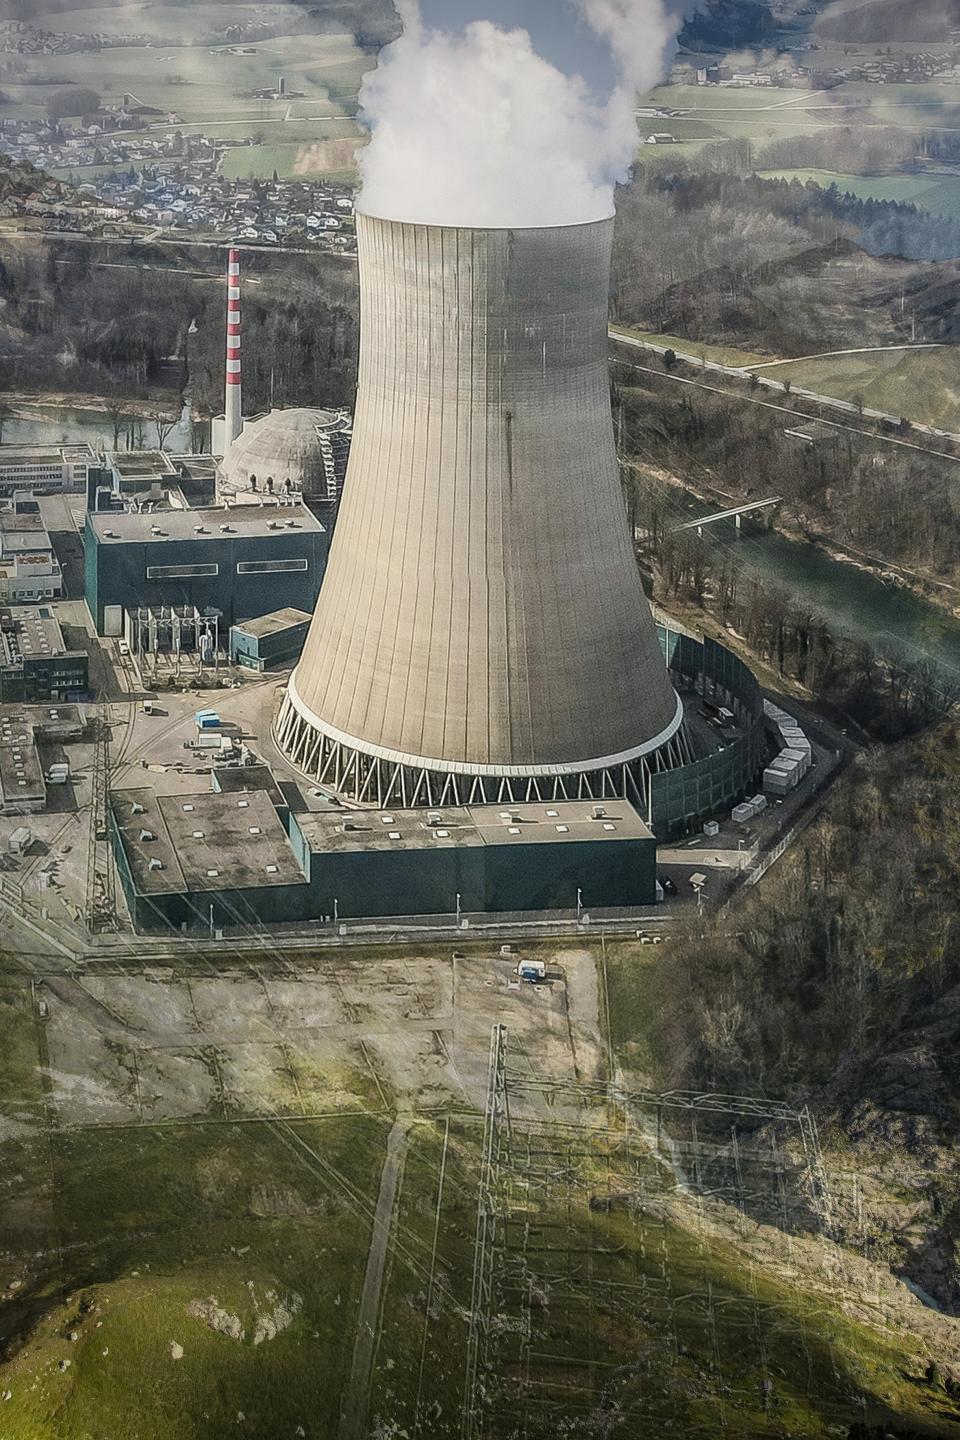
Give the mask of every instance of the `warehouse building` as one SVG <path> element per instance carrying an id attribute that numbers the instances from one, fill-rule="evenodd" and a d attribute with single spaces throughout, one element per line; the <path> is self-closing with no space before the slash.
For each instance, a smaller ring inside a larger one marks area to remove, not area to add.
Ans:
<path id="1" fill-rule="evenodd" d="M 267 792 L 159 796 L 147 788 L 114 791 L 111 796 L 111 835 L 120 879 L 135 929 L 142 931 L 231 928 L 309 918 L 309 885 L 293 854 L 285 830 Z"/>
<path id="2" fill-rule="evenodd" d="M 100 512 L 87 514 L 85 538 L 85 599 L 98 634 L 123 634 L 125 611 L 189 606 L 202 613 L 219 612 L 223 629 L 279 608 L 313 611 L 326 565 L 328 539 L 326 530 L 304 505 L 294 503 L 191 510 L 166 510 L 149 514 Z"/>
<path id="3" fill-rule="evenodd" d="M 630 803 L 615 799 L 603 805 L 586 802 L 500 806 L 451 807 L 441 810 L 341 811 L 329 809 L 290 816 L 291 845 L 309 881 L 318 913 L 378 917 L 456 913 L 510 913 L 576 909 L 579 901 L 589 908 L 639 907 L 656 903 L 656 841 Z"/>
<path id="4" fill-rule="evenodd" d="M 300 657 L 312 618 L 309 612 L 286 608 L 232 627 L 229 634 L 229 654 L 231 663 L 259 672 L 294 664 Z"/>
<path id="5" fill-rule="evenodd" d="M 158 796 L 148 789 L 116 791 L 112 797 L 112 836 L 121 880 L 137 930 L 235 928 L 351 918 L 468 913 L 507 913 L 599 907 L 644 906 L 655 902 L 656 850 L 653 836 L 627 802 L 453 808 L 442 812 L 318 810 L 294 816 L 276 805 L 276 791 L 248 789 L 249 777 L 240 767 L 217 774 L 232 781 L 222 788 L 190 795 Z"/>

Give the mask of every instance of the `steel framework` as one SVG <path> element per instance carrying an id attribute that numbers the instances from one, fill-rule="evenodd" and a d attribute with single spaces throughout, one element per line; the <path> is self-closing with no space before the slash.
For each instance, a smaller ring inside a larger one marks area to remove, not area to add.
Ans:
<path id="1" fill-rule="evenodd" d="M 684 724 L 664 745 L 644 756 L 600 769 L 524 775 L 474 774 L 453 770 L 445 772 L 383 759 L 329 737 L 302 714 L 288 692 L 283 699 L 274 736 L 280 749 L 301 772 L 356 803 L 383 808 L 408 808 L 587 800 L 627 799 L 650 819 L 652 775 L 682 768 L 695 758 Z"/>
<path id="2" fill-rule="evenodd" d="M 815 1125 L 809 1111 L 759 1097 L 624 1089 L 546 1079 L 508 1064 L 507 1031 L 497 1025 L 492 1031 L 467 1348 L 461 1440 L 553 1436 L 580 1423 L 606 1434 L 599 1422 L 618 1415 L 622 1434 L 722 1434 L 730 1407 L 750 1397 L 765 1410 L 774 1406 L 778 1372 L 769 1352 L 783 1343 L 784 1311 L 764 1295 L 751 1261 L 730 1287 L 691 1282 L 691 1256 L 677 1253 L 677 1205 L 685 1207 L 695 1252 L 705 1256 L 713 1217 L 733 1214 L 744 1233 L 760 1220 L 787 1234 L 827 1228 L 830 1206 Z M 823 1375 L 816 1377 L 806 1335 L 822 1309 L 814 1300 L 799 1300 L 788 1341 L 808 1356 L 811 1388 L 823 1408 Z M 707 1361 L 693 1383 L 708 1406 L 679 1417 L 674 1396 L 691 1388 L 690 1336 Z M 827 1382 L 838 1418 L 852 1419 L 840 1356 Z"/>

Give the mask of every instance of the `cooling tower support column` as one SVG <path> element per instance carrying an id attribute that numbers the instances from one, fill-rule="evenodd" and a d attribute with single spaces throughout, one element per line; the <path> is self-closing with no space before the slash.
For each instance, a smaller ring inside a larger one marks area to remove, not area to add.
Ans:
<path id="1" fill-rule="evenodd" d="M 637 570 L 622 499 L 610 412 L 606 332 L 612 220 L 571 227 L 484 231 L 406 224 L 359 215 L 362 340 L 354 439 L 336 535 L 310 635 L 282 706 L 276 737 L 297 768 L 359 802 L 411 805 L 626 796 L 647 810 L 650 774 L 689 762 L 682 706 L 672 686 Z"/>
<path id="2" fill-rule="evenodd" d="M 224 463 L 229 456 L 230 448 L 242 431 L 241 323 L 240 255 L 236 249 L 231 249 L 229 253 L 227 314 L 225 398 Z"/>

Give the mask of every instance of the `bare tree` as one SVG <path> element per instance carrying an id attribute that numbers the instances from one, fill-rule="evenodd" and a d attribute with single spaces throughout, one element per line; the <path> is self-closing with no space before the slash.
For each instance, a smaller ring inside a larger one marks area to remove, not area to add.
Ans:
<path id="1" fill-rule="evenodd" d="M 170 416 L 159 411 L 154 421 L 156 429 L 158 448 L 162 450 L 167 440 L 179 421 L 179 415 Z"/>

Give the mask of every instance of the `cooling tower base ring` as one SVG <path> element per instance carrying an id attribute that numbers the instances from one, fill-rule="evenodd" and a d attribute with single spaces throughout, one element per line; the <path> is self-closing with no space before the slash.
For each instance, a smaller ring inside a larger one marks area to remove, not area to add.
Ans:
<path id="1" fill-rule="evenodd" d="M 649 809 L 651 775 L 689 765 L 694 758 L 683 722 L 683 704 L 678 695 L 675 718 L 662 734 L 625 754 L 563 765 L 516 767 L 439 762 L 365 745 L 351 737 L 333 733 L 304 705 L 297 692 L 295 673 L 288 687 L 277 722 L 275 738 L 279 749 L 301 773 L 357 804 L 384 807 L 418 808 L 439 805 L 485 804 L 621 798 L 629 800 L 645 814 Z"/>

